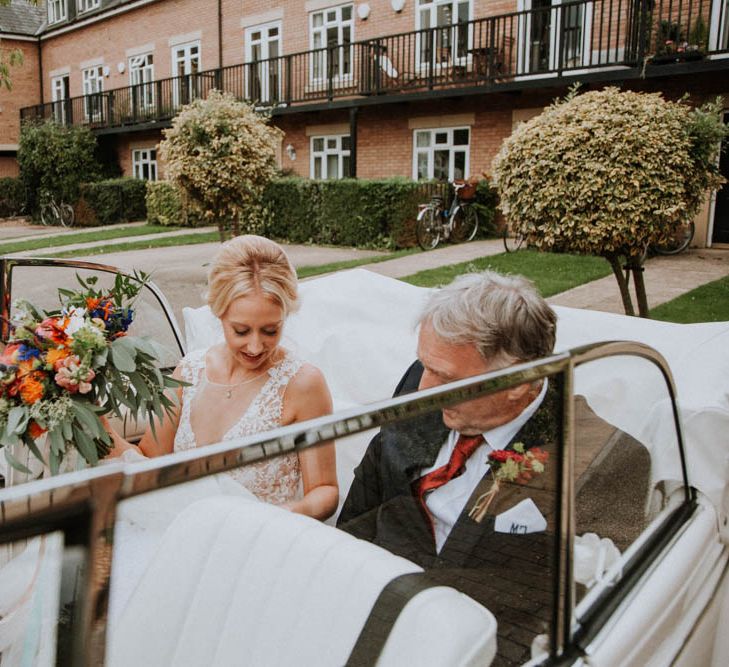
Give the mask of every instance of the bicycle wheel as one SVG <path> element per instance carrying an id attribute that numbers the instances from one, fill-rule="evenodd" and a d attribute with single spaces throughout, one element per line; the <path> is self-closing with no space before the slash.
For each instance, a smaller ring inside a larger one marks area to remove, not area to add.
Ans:
<path id="1" fill-rule="evenodd" d="M 73 225 L 75 218 L 74 208 L 70 205 L 65 203 L 61 203 L 58 207 L 59 213 L 60 224 L 65 227 L 69 227 Z"/>
<path id="2" fill-rule="evenodd" d="M 524 242 L 524 236 L 518 231 L 514 225 L 508 224 L 504 226 L 503 241 L 506 252 L 515 252 L 520 249 L 520 248 Z"/>
<path id="3" fill-rule="evenodd" d="M 54 206 L 51 203 L 47 202 L 40 205 L 40 219 L 43 225 L 51 226 L 56 224 L 56 215 Z"/>
<path id="4" fill-rule="evenodd" d="M 688 224 L 684 224 L 677 227 L 674 233 L 667 243 L 653 246 L 653 250 L 658 254 L 663 255 L 672 255 L 677 254 L 683 251 L 690 245 L 695 233 L 695 226 L 693 222 L 689 222 Z"/>
<path id="5" fill-rule="evenodd" d="M 477 212 L 472 206 L 466 205 L 461 205 L 453 212 L 451 236 L 454 242 L 464 242 L 471 241 L 475 236 L 478 230 L 479 221 Z"/>
<path id="6" fill-rule="evenodd" d="M 438 244 L 440 240 L 441 228 L 440 222 L 438 219 L 438 210 L 432 207 L 426 207 L 419 213 L 416 224 L 416 235 L 419 246 L 424 250 L 434 249 Z"/>

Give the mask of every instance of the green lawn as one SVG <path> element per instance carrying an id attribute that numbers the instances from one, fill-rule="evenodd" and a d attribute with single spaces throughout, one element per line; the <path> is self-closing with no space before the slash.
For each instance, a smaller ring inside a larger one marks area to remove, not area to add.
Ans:
<path id="1" fill-rule="evenodd" d="M 0 255 L 18 252 L 66 246 L 73 244 L 115 239 L 136 236 L 149 235 L 178 230 L 181 227 L 154 225 L 146 225 L 133 227 L 112 227 L 102 230 L 60 234 L 56 236 L 40 237 L 23 241 L 0 243 Z"/>
<path id="2" fill-rule="evenodd" d="M 670 322 L 685 323 L 729 321 L 729 276 L 710 283 L 705 284 L 655 308 L 650 311 L 651 318 Z"/>
<path id="3" fill-rule="evenodd" d="M 134 250 L 214 242 L 220 239 L 218 231 L 213 231 L 196 234 L 188 234 L 122 243 L 83 248 L 52 253 L 45 253 L 38 256 L 60 258 L 89 256 Z M 163 229 L 169 230 L 171 228 L 167 227 Z"/>
<path id="4" fill-rule="evenodd" d="M 414 285 L 429 287 L 446 284 L 459 274 L 490 269 L 509 274 L 521 274 L 533 281 L 543 296 L 548 297 L 582 284 L 611 274 L 611 269 L 606 260 L 596 257 L 571 255 L 524 250 L 514 253 L 507 253 L 483 258 L 473 261 L 420 272 L 402 279 Z"/>

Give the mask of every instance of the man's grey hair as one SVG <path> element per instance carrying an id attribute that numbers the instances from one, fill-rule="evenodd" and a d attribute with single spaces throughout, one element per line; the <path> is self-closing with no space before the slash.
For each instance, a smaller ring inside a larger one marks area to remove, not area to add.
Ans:
<path id="1" fill-rule="evenodd" d="M 555 343 L 556 325 L 556 314 L 538 292 L 532 282 L 521 276 L 506 276 L 493 271 L 460 275 L 450 284 L 433 292 L 420 316 L 419 323 L 429 322 L 437 336 L 453 344 L 475 344 L 484 359 L 502 358 L 504 365 L 536 359 L 551 354 Z"/>

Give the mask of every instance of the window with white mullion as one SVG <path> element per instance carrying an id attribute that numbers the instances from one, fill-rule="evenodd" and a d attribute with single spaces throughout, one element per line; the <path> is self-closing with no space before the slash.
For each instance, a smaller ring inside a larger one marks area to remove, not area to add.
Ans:
<path id="1" fill-rule="evenodd" d="M 326 136 L 311 137 L 311 154 L 310 177 L 314 179 L 341 179 L 349 176 L 350 170 L 350 135 L 329 135 Z"/>
<path id="2" fill-rule="evenodd" d="M 470 57 L 470 51 L 473 47 L 473 29 L 469 22 L 473 19 L 472 0 L 418 0 L 416 15 L 416 30 L 421 31 L 417 33 L 416 46 L 419 65 L 423 67 L 428 66 L 464 65 Z"/>
<path id="3" fill-rule="evenodd" d="M 65 124 L 66 120 L 66 101 L 69 97 L 69 77 L 67 74 L 51 78 L 51 91 L 53 106 L 53 111 L 54 119 L 60 124 Z"/>
<path id="4" fill-rule="evenodd" d="M 154 65 L 153 54 L 148 53 L 146 54 L 134 56 L 129 59 L 129 72 L 130 86 L 132 86 L 132 100 L 133 108 L 139 111 L 144 111 L 154 107 Z"/>
<path id="5" fill-rule="evenodd" d="M 86 120 L 100 120 L 102 113 L 102 99 L 99 93 L 103 92 L 103 67 L 101 65 L 83 70 L 82 79 L 84 98 L 84 112 Z"/>
<path id="6" fill-rule="evenodd" d="M 153 181 L 157 181 L 157 156 L 155 147 L 147 149 L 134 149 L 132 152 L 133 176 L 138 179 L 148 180 Z"/>
<path id="7" fill-rule="evenodd" d="M 245 34 L 246 88 L 246 98 L 257 102 L 272 103 L 281 99 L 282 67 L 280 56 L 282 55 L 281 38 L 281 21 L 252 27 L 247 29 Z"/>
<path id="8" fill-rule="evenodd" d="M 47 9 L 48 23 L 51 24 L 66 20 L 68 15 L 67 10 L 67 0 L 48 0 L 47 5 Z"/>
<path id="9" fill-rule="evenodd" d="M 430 180 L 449 181 L 466 178 L 469 172 L 469 160 L 470 130 L 467 126 L 456 128 L 420 129 L 414 131 L 414 145 L 413 178 L 417 180 Z"/>
<path id="10" fill-rule="evenodd" d="M 310 47 L 313 52 L 311 58 L 310 78 L 314 81 L 333 79 L 337 80 L 346 79 L 352 76 L 353 60 L 354 22 L 353 5 L 344 5 L 310 13 Z"/>
<path id="11" fill-rule="evenodd" d="M 78 12 L 81 13 L 89 11 L 100 7 L 100 0 L 78 0 L 77 5 Z"/>

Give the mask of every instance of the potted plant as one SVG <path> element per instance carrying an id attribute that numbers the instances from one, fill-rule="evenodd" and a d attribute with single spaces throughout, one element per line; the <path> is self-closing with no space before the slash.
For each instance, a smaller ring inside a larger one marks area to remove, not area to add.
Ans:
<path id="1" fill-rule="evenodd" d="M 708 28 L 700 15 L 692 26 L 689 39 L 686 38 L 685 30 L 679 22 L 663 19 L 658 22 L 656 29 L 655 52 L 651 58 L 652 64 L 663 64 L 702 59 L 708 42 Z"/>

